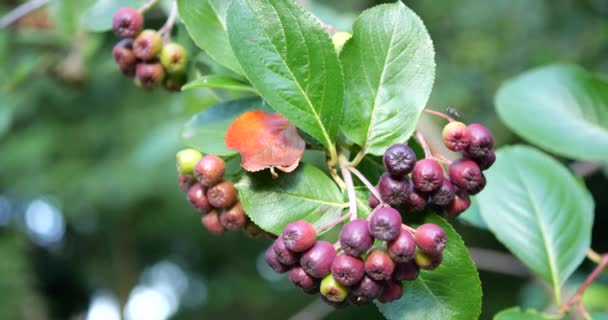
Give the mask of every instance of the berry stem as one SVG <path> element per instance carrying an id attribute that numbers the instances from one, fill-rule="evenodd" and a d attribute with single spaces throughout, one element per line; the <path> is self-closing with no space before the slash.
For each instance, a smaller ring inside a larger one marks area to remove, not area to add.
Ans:
<path id="1" fill-rule="evenodd" d="M 423 149 L 425 156 L 425 158 L 430 158 L 433 156 L 430 148 L 426 140 L 420 131 L 416 130 L 415 135 L 416 138 L 420 144 Z"/>
<path id="2" fill-rule="evenodd" d="M 330 229 L 343 222 L 352 216 L 352 213 L 350 212 L 333 221 L 326 225 L 320 227 L 316 229 L 317 234 L 318 234 L 325 231 Z"/>
<path id="3" fill-rule="evenodd" d="M 448 165 L 449 165 L 453 162 L 451 160 L 447 158 L 440 154 L 436 153 L 437 154 L 434 154 L 433 158 L 439 161 Z"/>
<path id="4" fill-rule="evenodd" d="M 590 248 L 587 253 L 587 258 L 597 264 L 598 264 L 601 262 L 602 256 L 598 253 L 592 249 Z"/>
<path id="5" fill-rule="evenodd" d="M 377 190 L 363 174 L 357 169 L 349 165 L 348 170 L 349 170 L 360 180 L 381 203 L 382 205 L 383 201 L 382 198 L 380 194 Z"/>
<path id="6" fill-rule="evenodd" d="M 149 0 L 148 2 L 141 6 L 138 10 L 139 12 L 143 14 L 149 10 L 158 3 L 159 0 Z"/>
<path id="7" fill-rule="evenodd" d="M 402 224 L 401 228 L 404 230 L 408 231 L 413 234 L 416 234 L 416 229 L 413 228 L 405 224 Z"/>
<path id="8" fill-rule="evenodd" d="M 566 303 L 562 308 L 562 313 L 566 312 L 576 303 L 578 307 L 580 313 L 588 319 L 588 315 L 582 303 L 582 297 L 586 290 L 599 276 L 602 272 L 608 265 L 608 253 L 600 256 L 601 258 L 599 263 L 597 267 L 593 271 L 586 279 L 576 292 Z"/>
<path id="9" fill-rule="evenodd" d="M 353 167 L 355 167 L 362 161 L 366 154 L 365 151 L 365 149 L 361 149 L 357 154 L 354 159 L 350 162 L 350 166 Z"/>
<path id="10" fill-rule="evenodd" d="M 18 6 L 14 9 L 7 13 L 7 14 L 0 18 L 0 28 L 5 28 L 11 25 L 23 17 L 36 10 L 40 8 L 50 2 L 50 0 L 31 0 Z"/>
<path id="11" fill-rule="evenodd" d="M 455 121 L 455 119 L 446 114 L 445 114 L 441 112 L 430 109 L 424 109 L 424 112 L 440 117 L 450 122 Z"/>
<path id="12" fill-rule="evenodd" d="M 167 20 L 163 26 L 159 30 L 159 32 L 163 37 L 164 42 L 166 43 L 170 42 L 172 29 L 176 21 L 177 15 L 177 5 L 175 1 L 174 1 L 172 5 L 170 13 Z"/>
<path id="13" fill-rule="evenodd" d="M 349 211 L 351 214 L 351 221 L 357 219 L 357 203 L 355 190 L 353 181 L 352 176 L 350 172 L 347 168 L 348 164 L 348 161 L 342 154 L 339 159 L 340 169 L 346 185 L 346 188 L 349 200 Z"/>

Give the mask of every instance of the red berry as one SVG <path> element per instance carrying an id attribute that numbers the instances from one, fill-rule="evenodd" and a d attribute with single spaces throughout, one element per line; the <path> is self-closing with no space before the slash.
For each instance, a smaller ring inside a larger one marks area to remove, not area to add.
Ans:
<path id="1" fill-rule="evenodd" d="M 136 78 L 143 88 L 147 89 L 151 89 L 161 82 L 165 76 L 164 68 L 158 63 L 146 63 L 142 62 L 137 64 L 136 69 Z"/>
<path id="2" fill-rule="evenodd" d="M 368 203 L 369 207 L 373 209 L 377 207 L 380 203 L 380 202 L 373 194 L 369 196 Z"/>
<path id="3" fill-rule="evenodd" d="M 305 272 L 301 267 L 296 266 L 291 269 L 289 276 L 290 281 L 296 286 L 302 289 L 305 293 L 310 294 L 314 294 L 319 292 L 320 284 L 320 280 L 312 277 Z"/>
<path id="4" fill-rule="evenodd" d="M 213 234 L 216 235 L 221 235 L 224 231 L 224 229 L 219 220 L 219 216 L 217 211 L 213 210 L 208 213 L 203 215 L 202 218 L 202 223 L 205 228 Z"/>
<path id="5" fill-rule="evenodd" d="M 205 196 L 205 191 L 204 187 L 199 184 L 194 184 L 188 191 L 187 196 L 189 201 L 194 208 L 198 211 L 202 213 L 206 213 L 211 210 L 211 206 L 206 195 Z"/>
<path id="6" fill-rule="evenodd" d="M 133 41 L 129 39 L 123 39 L 115 45 L 112 51 L 112 55 L 116 64 L 124 75 L 128 77 L 134 77 L 136 73 L 137 58 L 135 56 L 132 50 L 132 45 Z"/>
<path id="7" fill-rule="evenodd" d="M 325 241 L 317 241 L 312 248 L 311 248 L 303 254 L 300 260 L 300 264 L 306 273 L 316 278 L 322 278 L 331 273 L 331 267 L 336 255 L 335 247 L 330 243 Z"/>
<path id="8" fill-rule="evenodd" d="M 210 187 L 220 182 L 223 177 L 225 170 L 225 164 L 223 159 L 217 156 L 213 155 L 206 155 L 198 162 L 194 170 L 194 174 L 195 176 L 203 186 Z"/>
<path id="9" fill-rule="evenodd" d="M 371 279 L 379 281 L 391 279 L 390 278 L 394 270 L 394 263 L 388 254 L 384 249 L 374 248 L 369 254 L 365 260 L 365 269 L 366 273 Z"/>
<path id="10" fill-rule="evenodd" d="M 382 282 L 376 281 L 370 278 L 366 274 L 360 282 L 352 287 L 348 299 L 352 304 L 358 305 L 362 305 L 367 304 L 371 302 L 382 294 L 383 288 Z"/>
<path id="11" fill-rule="evenodd" d="M 387 250 L 390 257 L 396 262 L 400 262 L 402 263 L 410 261 L 414 258 L 415 253 L 416 249 L 416 243 L 413 235 L 407 230 L 401 230 L 398 237 L 392 241 L 387 243 Z"/>
<path id="12" fill-rule="evenodd" d="M 236 202 L 237 198 L 237 192 L 234 185 L 231 181 L 223 181 L 210 188 L 207 192 L 207 196 L 211 205 L 217 208 L 227 208 L 232 206 Z"/>
<path id="13" fill-rule="evenodd" d="M 292 251 L 297 252 L 301 252 L 305 251 L 309 249 L 315 244 L 316 240 L 316 231 L 313 225 L 306 221 L 302 220 L 298 220 L 287 225 L 283 231 L 281 236 L 283 239 L 287 247 Z"/>
<path id="14" fill-rule="evenodd" d="M 383 207 L 376 210 L 373 214 L 369 222 L 369 232 L 374 238 L 385 241 L 390 241 L 394 239 L 398 236 L 401 229 L 402 220 L 400 215 L 398 211 L 390 207 Z"/>
<path id="15" fill-rule="evenodd" d="M 407 202 L 409 195 L 409 183 L 408 179 L 404 176 L 398 177 L 400 178 L 395 178 L 386 173 L 381 176 L 381 177 L 378 183 L 378 190 L 381 196 L 383 201 L 388 204 L 395 207 L 399 206 Z"/>
<path id="16" fill-rule="evenodd" d="M 410 192 L 408 197 L 408 201 L 403 205 L 403 209 L 407 212 L 418 212 L 422 211 L 426 208 L 428 195 L 415 189 L 412 181 L 410 181 Z"/>
<path id="17" fill-rule="evenodd" d="M 122 38 L 133 38 L 138 35 L 141 31 L 144 23 L 144 19 L 140 12 L 137 9 L 129 7 L 123 7 L 117 11 L 113 17 L 112 24 L 113 30 L 116 35 Z"/>
<path id="18" fill-rule="evenodd" d="M 237 230 L 241 229 L 245 226 L 246 220 L 246 216 L 242 206 L 241 202 L 237 202 L 234 206 L 220 214 L 220 221 L 224 227 L 228 230 Z"/>
<path id="19" fill-rule="evenodd" d="M 435 204 L 440 206 L 444 206 L 450 203 L 454 199 L 455 193 L 455 189 L 450 180 L 444 177 L 443 183 L 439 189 L 435 191 L 431 194 L 431 201 Z"/>
<path id="20" fill-rule="evenodd" d="M 340 233 L 339 239 L 341 247 L 346 254 L 356 257 L 358 257 L 367 252 L 373 244 L 374 239 L 369 232 L 369 225 L 367 220 L 357 219 L 346 224 L 342 229 Z"/>
<path id="21" fill-rule="evenodd" d="M 299 254 L 291 251 L 286 247 L 284 242 L 282 238 L 278 237 L 274 242 L 272 246 L 275 253 L 278 261 L 287 266 L 291 266 L 296 264 L 299 262 L 300 256 Z"/>
<path id="22" fill-rule="evenodd" d="M 444 249 L 446 245 L 447 239 L 446 232 L 439 226 L 434 224 L 428 223 L 422 225 L 417 228 L 415 238 L 417 246 L 423 251 L 428 254 L 433 255 L 437 255 L 441 253 Z"/>
<path id="23" fill-rule="evenodd" d="M 430 159 L 424 159 L 417 162 L 412 173 L 412 180 L 414 184 L 415 189 L 422 192 L 431 192 L 436 190 L 440 188 L 443 182 L 444 175 L 443 170 L 441 166 L 437 161 Z"/>
<path id="24" fill-rule="evenodd" d="M 475 157 L 471 156 L 468 152 L 465 152 L 463 158 L 471 160 L 478 164 L 481 170 L 486 170 L 490 168 L 496 160 L 496 156 L 495 152 L 492 150 L 486 154 L 482 157 Z"/>
<path id="25" fill-rule="evenodd" d="M 337 256 L 333 261 L 331 271 L 333 276 L 335 280 L 342 284 L 346 286 L 351 286 L 357 283 L 361 280 L 365 273 L 365 268 L 363 260 L 359 257 L 355 257 L 342 253 Z"/>
<path id="26" fill-rule="evenodd" d="M 273 248 L 273 246 L 269 246 L 271 247 L 268 247 L 265 253 L 264 258 L 266 262 L 275 272 L 280 273 L 284 273 L 290 270 L 289 267 L 284 265 L 279 261 Z"/>
<path id="27" fill-rule="evenodd" d="M 161 35 L 157 32 L 153 30 L 143 30 L 135 40 L 133 44 L 133 51 L 136 57 L 144 61 L 149 61 L 156 60 L 161 52 L 162 48 L 162 39 Z M 159 66 L 163 67 L 159 62 Z"/>
<path id="28" fill-rule="evenodd" d="M 467 191 L 470 192 L 476 189 L 479 185 L 483 183 L 482 180 L 483 179 L 481 171 L 476 163 L 470 160 L 463 159 L 459 159 L 451 164 L 449 170 L 449 176 L 452 183 L 458 187 Z"/>
<path id="29" fill-rule="evenodd" d="M 464 150 L 470 145 L 471 139 L 471 135 L 468 127 L 464 123 L 456 121 L 454 121 L 447 124 L 444 128 L 442 134 L 443 141 L 446 147 L 451 150 L 456 152 Z"/>
<path id="30" fill-rule="evenodd" d="M 398 263 L 395 265 L 395 269 L 393 273 L 393 279 L 400 281 L 406 280 L 411 281 L 415 280 L 419 274 L 420 268 L 413 259 L 411 261 L 404 263 Z"/>
<path id="31" fill-rule="evenodd" d="M 446 210 L 449 216 L 456 217 L 469 208 L 471 203 L 469 196 L 464 190 L 458 190 L 455 194 L 455 198 L 446 206 Z"/>
<path id="32" fill-rule="evenodd" d="M 390 280 L 385 282 L 383 293 L 378 297 L 378 301 L 382 303 L 386 303 L 398 300 L 403 296 L 403 290 L 402 283 L 398 281 Z"/>
<path id="33" fill-rule="evenodd" d="M 490 131 L 484 126 L 480 124 L 475 123 L 468 126 L 470 132 L 471 138 L 470 144 L 466 150 L 469 155 L 473 157 L 480 158 L 486 156 L 489 152 L 493 150 L 494 146 L 494 140 L 492 135 Z"/>
<path id="34" fill-rule="evenodd" d="M 180 189 L 184 192 L 188 192 L 189 189 L 195 184 L 196 184 L 196 180 L 193 175 L 179 174 L 178 177 L 178 182 Z"/>

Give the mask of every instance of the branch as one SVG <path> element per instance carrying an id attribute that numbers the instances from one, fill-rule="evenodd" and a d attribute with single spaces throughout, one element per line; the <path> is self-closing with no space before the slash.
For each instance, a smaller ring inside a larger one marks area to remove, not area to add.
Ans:
<path id="1" fill-rule="evenodd" d="M 348 169 L 349 170 L 360 180 L 381 203 L 383 203 L 382 197 L 381 196 L 377 190 L 361 172 L 355 168 L 349 166 Z"/>
<path id="2" fill-rule="evenodd" d="M 430 114 L 440 117 L 450 122 L 455 121 L 455 119 L 446 114 L 445 114 L 441 112 L 429 109 L 424 109 L 423 111 Z"/>
<path id="3" fill-rule="evenodd" d="M 14 9 L 10 11 L 0 19 L 0 28 L 5 28 L 11 25 L 23 17 L 36 10 L 40 8 L 50 2 L 50 0 L 31 0 L 24 3 Z"/>
<path id="4" fill-rule="evenodd" d="M 320 227 L 316 229 L 317 234 L 323 232 L 332 228 L 346 220 L 353 215 L 352 214 L 350 211 L 349 213 L 348 213 L 333 221 L 326 225 Z"/>
<path id="5" fill-rule="evenodd" d="M 142 14 L 144 13 L 151 9 L 154 5 L 156 5 L 159 0 L 150 0 L 137 10 Z"/>
<path id="6" fill-rule="evenodd" d="M 175 1 L 174 1 L 172 5 L 170 13 L 168 18 L 164 25 L 159 29 L 159 33 L 163 36 L 163 39 L 165 43 L 169 42 L 171 38 L 171 31 L 176 21 L 177 15 L 177 5 Z"/>
<path id="7" fill-rule="evenodd" d="M 601 273 L 608 265 L 608 254 L 604 254 L 601 256 L 601 260 L 597 267 L 594 270 L 586 279 L 576 292 L 566 303 L 562 308 L 562 312 L 566 312 L 576 303 L 578 304 L 578 308 L 580 313 L 584 316 L 588 316 L 588 315 L 582 303 L 582 298 L 586 290 L 597 278 Z"/>
<path id="8" fill-rule="evenodd" d="M 415 135 L 416 138 L 419 142 L 424 151 L 425 156 L 426 158 L 430 158 L 432 157 L 432 153 L 430 148 L 426 140 L 420 131 L 416 130 Z"/>
<path id="9" fill-rule="evenodd" d="M 353 180 L 350 171 L 347 169 L 348 163 L 347 159 L 342 156 L 339 160 L 340 169 L 346 185 L 346 188 L 349 200 L 349 210 L 351 214 L 351 221 L 357 219 L 357 202 L 355 190 Z"/>

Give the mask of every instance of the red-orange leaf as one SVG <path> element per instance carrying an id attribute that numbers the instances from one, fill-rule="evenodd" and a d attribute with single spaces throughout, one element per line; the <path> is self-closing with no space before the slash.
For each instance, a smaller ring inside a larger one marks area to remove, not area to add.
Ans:
<path id="1" fill-rule="evenodd" d="M 278 113 L 271 113 L 261 110 L 253 110 L 245 113 L 235 120 L 226 133 L 225 141 L 228 148 L 239 152 L 242 157 L 242 167 L 248 171 L 257 171 L 270 168 L 274 175 L 274 167 L 287 173 L 295 170 L 304 152 L 305 142 L 298 134 L 295 126 Z"/>

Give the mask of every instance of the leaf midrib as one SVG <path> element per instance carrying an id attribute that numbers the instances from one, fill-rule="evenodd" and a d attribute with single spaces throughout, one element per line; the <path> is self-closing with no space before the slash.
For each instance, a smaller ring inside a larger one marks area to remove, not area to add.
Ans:
<path id="1" fill-rule="evenodd" d="M 514 166 L 514 170 L 516 173 L 526 193 L 533 208 L 534 214 L 540 229 L 543 240 L 544 246 L 545 251 L 549 260 L 549 266 L 551 273 L 552 281 L 556 297 L 559 304 L 560 291 L 559 282 L 557 273 L 557 269 L 555 257 L 552 246 L 550 244 L 547 233 L 544 226 L 543 222 L 540 216 L 540 211 L 537 205 L 532 193 L 531 193 L 527 184 L 523 178 L 521 171 L 518 167 Z"/>
<path id="2" fill-rule="evenodd" d="M 260 28 L 265 35 L 275 52 L 281 59 L 280 59 L 283 64 L 296 85 L 301 94 L 304 98 L 307 104 L 315 119 L 320 128 L 328 146 L 332 145 L 332 140 L 331 140 L 319 115 L 313 105 L 308 96 L 303 89 L 297 78 L 290 68 L 274 43 L 269 39 L 271 39 L 269 35 L 261 25 Z M 280 26 L 285 39 L 287 38 L 283 24 L 279 19 Z M 269 6 L 273 9 L 278 16 L 280 16 L 279 12 L 272 4 L 268 2 Z M 245 1 L 252 12 L 254 12 L 251 6 L 248 1 Z M 288 6 L 287 10 L 293 15 L 293 13 Z M 291 102 L 287 102 L 290 104 L 295 107 Z M 308 61 L 310 65 L 310 56 Z M 297 28 L 300 28 L 299 23 Z M 310 48 L 307 46 L 308 50 Z"/>

